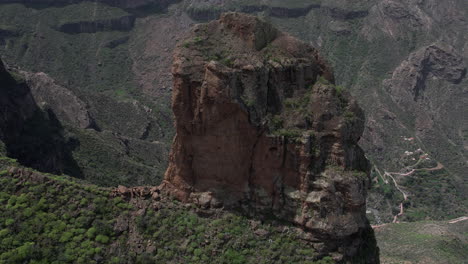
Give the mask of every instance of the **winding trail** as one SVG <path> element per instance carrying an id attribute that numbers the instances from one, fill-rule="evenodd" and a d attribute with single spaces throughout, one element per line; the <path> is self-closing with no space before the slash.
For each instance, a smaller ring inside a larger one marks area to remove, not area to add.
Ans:
<path id="1" fill-rule="evenodd" d="M 453 224 L 464 221 L 468 220 L 468 216 L 462 216 L 464 217 L 459 217 L 451 220 L 447 220 L 447 223 L 452 224 Z M 384 223 L 386 224 L 375 225 L 371 225 L 371 226 L 374 230 L 378 231 L 378 229 L 386 226 L 390 224 L 391 223 Z"/>
<path id="2" fill-rule="evenodd" d="M 464 217 L 461 217 L 454 219 L 448 222 L 451 224 L 453 224 L 459 222 L 468 220 L 468 217 L 466 216 L 462 216 Z"/>
<path id="3" fill-rule="evenodd" d="M 407 200 L 407 195 L 401 188 L 398 184 L 395 179 L 392 175 L 392 174 L 396 174 L 397 173 L 393 173 L 385 172 L 385 174 L 383 174 L 389 177 L 393 180 L 394 184 L 398 191 L 402 193 L 403 196 L 405 201 Z M 407 176 L 412 174 L 413 172 L 414 174 L 414 170 L 413 169 L 410 173 L 402 174 L 397 174 L 400 175 Z"/>
<path id="4" fill-rule="evenodd" d="M 383 177 L 379 169 L 375 166 L 375 168 L 378 174 L 382 180 L 384 182 L 386 183 L 384 184 L 388 184 L 389 183 L 387 179 Z"/>
<path id="5" fill-rule="evenodd" d="M 444 168 L 444 165 L 439 162 L 437 162 L 437 166 L 432 168 L 428 168 L 414 169 L 414 167 L 418 165 L 422 162 L 423 158 L 420 157 L 419 159 L 414 165 L 406 167 L 405 169 L 411 169 L 409 172 L 405 173 L 390 172 L 384 171 L 384 176 L 387 176 L 391 178 L 397 190 L 403 195 L 405 201 L 409 200 L 408 199 L 408 195 L 405 193 L 392 175 L 396 175 L 406 177 L 404 176 L 409 176 L 416 172 L 417 171 L 433 171 L 440 170 Z M 395 215 L 393 219 L 393 223 L 398 223 L 398 217 L 402 216 L 404 213 L 404 208 L 403 203 L 404 202 L 400 203 L 400 212 L 396 215 Z M 378 169 L 377 170 L 378 174 L 383 178 Z M 385 183 L 388 184 L 388 180 L 385 180 Z"/>
<path id="6" fill-rule="evenodd" d="M 385 175 L 390 177 L 393 181 L 395 186 L 400 193 L 402 193 L 403 197 L 404 197 L 404 201 L 406 201 L 408 200 L 408 196 L 407 195 L 400 187 L 393 176 L 391 174 L 393 173 L 385 172 Z M 393 223 L 397 223 L 398 221 L 398 217 L 403 215 L 404 213 L 404 208 L 403 203 L 400 203 L 400 212 L 396 215 L 394 216 Z M 409 175 L 415 172 L 414 171 L 413 169 L 411 172 L 405 174 L 405 176 Z"/>
<path id="7" fill-rule="evenodd" d="M 438 162 L 436 167 L 430 168 L 415 169 L 417 170 L 415 171 L 423 171 L 421 170 L 428 171 L 433 171 L 440 170 L 444 168 L 444 165 L 439 162 Z"/>
<path id="8" fill-rule="evenodd" d="M 408 195 L 397 182 L 394 176 L 399 176 L 404 177 L 409 176 L 413 174 L 418 171 L 434 171 L 443 169 L 444 165 L 437 161 L 437 166 L 430 168 L 423 168 L 415 169 L 420 164 L 426 159 L 428 159 L 428 154 L 423 152 L 421 149 L 419 149 L 413 153 L 424 153 L 419 158 L 413 165 L 407 166 L 402 169 L 403 170 L 409 171 L 405 173 L 397 172 L 388 172 L 384 170 L 383 176 L 379 169 L 375 165 L 375 169 L 380 178 L 382 179 L 385 184 L 389 184 L 388 177 L 392 180 L 395 187 L 403 196 L 404 200 L 405 201 L 400 203 L 399 207 L 400 207 L 399 213 L 393 216 L 393 220 L 392 223 L 399 223 L 398 218 L 404 215 L 404 203 L 406 201 L 408 201 Z M 468 217 L 464 216 L 464 217 L 457 218 L 450 221 L 449 223 L 454 223 L 462 221 L 468 220 Z M 374 229 L 385 226 L 389 223 L 383 223 L 385 224 L 373 225 L 372 226 Z"/>
<path id="9" fill-rule="evenodd" d="M 389 224 L 387 223 L 383 224 L 377 225 L 371 225 L 371 228 L 376 229 L 381 228 L 379 227 L 383 227 Z"/>
<path id="10" fill-rule="evenodd" d="M 416 171 L 416 169 L 412 169 L 410 172 L 406 173 L 402 173 L 388 172 L 384 172 L 387 174 L 391 175 L 391 174 L 403 176 L 408 176 L 412 174 Z"/>

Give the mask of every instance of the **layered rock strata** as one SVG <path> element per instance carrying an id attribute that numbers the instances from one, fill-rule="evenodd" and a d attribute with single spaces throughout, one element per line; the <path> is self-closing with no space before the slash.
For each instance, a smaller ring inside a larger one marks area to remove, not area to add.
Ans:
<path id="1" fill-rule="evenodd" d="M 330 68 L 312 47 L 278 30 L 256 17 L 234 13 L 224 13 L 219 20 L 195 26 L 188 38 L 176 48 L 173 67 L 174 84 L 172 105 L 175 116 L 176 136 L 173 143 L 169 166 L 161 188 L 181 201 L 196 203 L 203 207 L 242 208 L 246 212 L 258 215 L 270 215 L 301 227 L 308 232 L 308 240 L 316 244 L 318 251 L 328 254 L 333 252 L 336 260 L 345 261 L 361 256 L 365 249 L 370 251 L 364 258 L 366 263 L 377 263 L 375 244 L 368 247 L 364 238 L 369 232 L 370 227 L 365 216 L 366 192 L 369 186 L 368 162 L 357 143 L 364 129 L 364 117 L 361 109 L 342 87 L 333 85 L 333 74 Z"/>

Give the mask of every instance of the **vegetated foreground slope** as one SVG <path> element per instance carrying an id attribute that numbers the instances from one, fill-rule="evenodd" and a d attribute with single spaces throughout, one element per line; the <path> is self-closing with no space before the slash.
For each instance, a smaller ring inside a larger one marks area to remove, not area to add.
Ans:
<path id="1" fill-rule="evenodd" d="M 21 167 L 13 160 L 6 158 L 0 158 L 0 208 L 2 212 L 0 216 L 0 261 L 7 263 L 227 263 L 321 263 L 334 263 L 331 257 L 317 254 L 311 244 L 303 239 L 306 235 L 300 228 L 267 217 L 259 219 L 246 217 L 239 213 L 213 209 L 204 209 L 170 200 L 159 194 L 159 190 L 154 189 L 151 195 L 147 188 L 138 188 L 121 192 L 88 184 L 70 177 L 45 174 Z"/>

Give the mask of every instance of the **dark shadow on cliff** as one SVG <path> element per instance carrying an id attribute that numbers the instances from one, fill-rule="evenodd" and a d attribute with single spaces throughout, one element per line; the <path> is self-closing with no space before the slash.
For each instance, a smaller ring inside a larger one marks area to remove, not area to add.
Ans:
<path id="1" fill-rule="evenodd" d="M 80 143 L 75 139 L 66 137 L 64 128 L 54 113 L 50 109 L 42 110 L 36 103 L 27 84 L 20 75 L 6 71 L 0 60 L 0 139 L 5 145 L 8 157 L 17 159 L 22 165 L 33 168 L 42 172 L 58 174 L 64 173 L 75 177 L 82 178 L 82 172 L 78 165 L 72 156 L 72 152 Z"/>

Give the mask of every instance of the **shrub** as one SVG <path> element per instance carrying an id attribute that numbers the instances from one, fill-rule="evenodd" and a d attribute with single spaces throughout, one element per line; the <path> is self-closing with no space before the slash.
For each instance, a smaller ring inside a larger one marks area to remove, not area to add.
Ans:
<path id="1" fill-rule="evenodd" d="M 275 131 L 281 129 L 283 126 L 283 121 L 281 117 L 282 116 L 276 115 L 272 117 L 271 117 L 269 121 L 269 127 L 271 131 Z"/>
<path id="2" fill-rule="evenodd" d="M 95 239 L 95 241 L 103 244 L 107 244 L 109 241 L 110 240 L 108 236 L 102 235 L 97 235 Z"/>
<path id="3" fill-rule="evenodd" d="M 224 254 L 224 258 L 226 259 L 227 263 L 236 264 L 242 264 L 246 263 L 247 260 L 246 260 L 245 256 L 242 255 L 238 252 L 231 249 L 228 249 Z"/>
<path id="4" fill-rule="evenodd" d="M 279 136 L 283 136 L 288 139 L 297 140 L 299 140 L 302 136 L 302 132 L 300 129 L 296 129 L 292 128 L 293 129 L 281 129 L 277 131 L 274 132 L 274 135 Z"/>
<path id="5" fill-rule="evenodd" d="M 345 111 L 343 115 L 346 122 L 349 123 L 354 122 L 356 118 L 355 114 L 353 112 L 346 110 L 348 111 Z"/>
<path id="6" fill-rule="evenodd" d="M 72 232 L 66 232 L 62 234 L 59 240 L 59 242 L 63 243 L 66 242 L 67 242 L 72 238 L 73 234 Z"/>
<path id="7" fill-rule="evenodd" d="M 322 76 L 319 76 L 317 81 L 318 83 L 327 85 L 330 84 L 329 81 Z"/>
<path id="8" fill-rule="evenodd" d="M 344 87 L 342 86 L 337 85 L 336 87 L 335 85 L 335 90 L 337 95 L 339 96 L 343 94 L 342 93 L 344 89 Z"/>
<path id="9" fill-rule="evenodd" d="M 226 66 L 231 67 L 233 66 L 233 60 L 230 58 L 223 58 L 221 61 L 222 64 Z"/>
<path id="10" fill-rule="evenodd" d="M 0 238 L 7 236 L 10 232 L 11 231 L 7 228 L 0 230 Z"/>
<path id="11" fill-rule="evenodd" d="M 11 218 L 7 219 L 5 221 L 5 226 L 9 226 L 15 223 L 15 220 Z"/>
<path id="12" fill-rule="evenodd" d="M 96 233 L 96 229 L 95 227 L 91 227 L 91 229 L 90 227 L 86 233 L 86 236 L 91 239 L 95 237 Z"/>

